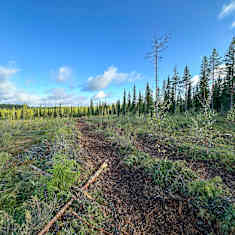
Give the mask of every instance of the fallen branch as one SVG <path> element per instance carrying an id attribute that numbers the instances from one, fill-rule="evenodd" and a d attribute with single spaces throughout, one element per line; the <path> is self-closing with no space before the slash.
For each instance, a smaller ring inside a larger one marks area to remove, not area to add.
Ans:
<path id="1" fill-rule="evenodd" d="M 48 232 L 51 227 L 65 212 L 70 206 L 76 198 L 74 196 L 71 200 L 66 203 L 56 215 L 43 229 L 40 233 L 37 234 L 39 235 L 43 235 Z"/>
<path id="2" fill-rule="evenodd" d="M 75 211 L 71 210 L 71 213 L 85 224 L 94 229 L 103 233 L 104 234 L 108 235 L 112 235 L 112 234 L 108 232 L 101 228 L 98 228 L 93 225 L 89 223 L 77 214 Z"/>
<path id="3" fill-rule="evenodd" d="M 74 195 L 71 200 L 66 203 L 56 215 L 44 228 L 38 235 L 43 235 L 47 232 L 48 232 L 51 227 L 65 212 L 70 206 L 73 202 L 73 201 L 77 199 Z M 96 172 L 90 179 L 81 189 L 81 191 L 85 191 L 89 186 L 91 184 L 92 184 L 101 173 L 108 165 L 106 160 Z M 38 168 L 34 166 L 33 166 L 35 170 L 37 170 L 41 172 L 42 173 L 43 171 Z M 48 174 L 45 172 L 44 172 L 44 173 Z"/>
<path id="4" fill-rule="evenodd" d="M 89 186 L 89 185 L 93 183 L 96 179 L 108 165 L 107 162 L 107 160 L 105 160 L 98 170 L 96 172 L 88 181 L 81 189 L 83 191 L 85 191 Z"/>

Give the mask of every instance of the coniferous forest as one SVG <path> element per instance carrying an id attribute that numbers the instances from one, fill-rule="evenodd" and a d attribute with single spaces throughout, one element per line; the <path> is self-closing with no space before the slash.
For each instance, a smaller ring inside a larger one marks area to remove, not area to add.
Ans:
<path id="1" fill-rule="evenodd" d="M 122 97 L 112 103 L 91 99 L 89 105 L 73 106 L 37 106 L 10 104 L 0 104 L 0 234 L 164 234 L 235 234 L 235 52 L 235 37 L 233 37 L 224 54 L 220 56 L 215 48 L 210 54 L 202 58 L 198 81 L 194 80 L 187 62 L 181 74 L 175 66 L 166 78 L 160 77 L 161 87 L 156 83 L 153 88 L 148 81 L 144 91 L 133 85 L 132 90 L 124 89 Z"/>
<path id="2" fill-rule="evenodd" d="M 13 120 L 24 119 L 29 119 L 41 117 L 75 117 L 101 115 L 124 115 L 128 114 L 143 115 L 149 114 L 152 118 L 155 113 L 163 111 L 173 114 L 178 113 L 183 113 L 187 111 L 193 112 L 197 112 L 207 107 L 216 112 L 221 113 L 232 112 L 234 108 L 235 95 L 234 72 L 234 63 L 235 38 L 233 37 L 229 46 L 224 55 L 220 56 L 215 48 L 212 50 L 211 54 L 202 58 L 199 79 L 196 83 L 192 81 L 192 76 L 190 72 L 190 66 L 186 65 L 181 76 L 175 67 L 173 70 L 173 75 L 163 80 L 162 86 L 158 94 L 159 103 L 158 107 L 155 106 L 156 98 L 153 93 L 154 88 L 147 83 L 144 91 L 138 90 L 134 84 L 133 90 L 128 92 L 124 88 L 123 97 L 115 103 L 111 104 L 104 102 L 97 102 L 94 106 L 94 101 L 90 100 L 90 106 L 64 107 L 65 106 L 46 107 L 29 107 L 25 105 L 0 104 L 0 115 L 1 119 L 9 119 Z"/>

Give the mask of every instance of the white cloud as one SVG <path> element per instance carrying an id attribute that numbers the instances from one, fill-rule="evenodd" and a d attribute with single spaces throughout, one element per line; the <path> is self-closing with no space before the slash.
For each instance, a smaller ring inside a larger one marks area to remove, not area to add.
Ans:
<path id="1" fill-rule="evenodd" d="M 4 79 L 6 79 L 10 76 L 18 72 L 19 70 L 15 68 L 9 68 L 2 66 L 0 66 L 0 81 Z"/>
<path id="2" fill-rule="evenodd" d="M 72 73 L 72 69 L 67 66 L 62 66 L 64 67 L 60 67 L 58 70 L 57 75 L 57 80 L 58 82 L 62 82 L 66 81 L 71 77 Z"/>
<path id="3" fill-rule="evenodd" d="M 88 104 L 88 100 L 86 97 L 82 96 L 78 96 L 71 93 L 66 93 L 65 89 L 63 88 L 54 88 L 50 90 L 49 91 L 49 95 L 41 99 L 41 103 L 47 105 L 60 105 L 58 104 L 65 105 L 76 105 L 80 104 L 85 105 L 83 104 Z"/>
<path id="4" fill-rule="evenodd" d="M 67 105 L 74 105 L 83 104 L 81 105 L 88 104 L 88 101 L 89 102 L 87 98 L 82 96 L 78 96 L 73 94 L 68 94 L 63 88 L 59 88 L 51 89 L 48 94 L 44 96 L 40 95 L 30 94 L 30 93 L 23 90 L 18 89 L 15 85 L 11 80 L 11 76 L 12 76 L 18 72 L 20 70 L 1 66 L 0 67 L 0 103 L 20 104 L 39 105 L 60 105 L 58 104 Z"/>
<path id="5" fill-rule="evenodd" d="M 215 71 L 214 78 L 215 80 L 219 78 L 220 75 L 220 78 L 224 78 L 226 76 L 225 65 L 223 64 L 219 66 Z M 200 79 L 200 75 L 196 75 L 191 79 L 192 83 L 192 86 L 196 86 Z M 210 78 L 212 82 L 212 73 L 210 73 Z"/>
<path id="6" fill-rule="evenodd" d="M 103 99 L 108 97 L 109 96 L 102 91 L 98 92 L 94 97 L 94 99 Z"/>
<path id="7" fill-rule="evenodd" d="M 200 77 L 199 75 L 195 75 L 191 80 L 192 82 L 192 86 L 196 86 L 199 81 Z"/>
<path id="8" fill-rule="evenodd" d="M 220 18 L 218 19 L 221 19 L 230 14 L 234 11 L 235 11 L 235 0 L 233 0 L 229 3 L 224 5 L 218 17 Z"/>
<path id="9" fill-rule="evenodd" d="M 134 71 L 130 73 L 119 73 L 117 68 L 113 66 L 110 66 L 102 75 L 98 75 L 95 77 L 89 77 L 87 83 L 83 89 L 83 90 L 88 91 L 97 91 L 105 88 L 113 82 L 120 84 L 121 83 L 128 81 L 128 82 L 132 82 L 136 80 L 141 78 L 142 76 Z"/>
<path id="10" fill-rule="evenodd" d="M 235 21 L 234 21 L 231 26 L 231 28 L 234 28 L 235 26 Z"/>

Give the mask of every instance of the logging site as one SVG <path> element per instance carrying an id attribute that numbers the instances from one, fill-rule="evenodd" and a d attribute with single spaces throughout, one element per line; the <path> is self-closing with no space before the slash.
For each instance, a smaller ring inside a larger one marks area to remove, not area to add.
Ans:
<path id="1" fill-rule="evenodd" d="M 235 30 L 235 0 L 194 1 L 146 0 L 93 1 L 57 0 L 51 1 L 15 0 L 1 2 L 0 26 L 1 30 L 0 45 L 0 235 L 202 235 L 235 235 Z"/>

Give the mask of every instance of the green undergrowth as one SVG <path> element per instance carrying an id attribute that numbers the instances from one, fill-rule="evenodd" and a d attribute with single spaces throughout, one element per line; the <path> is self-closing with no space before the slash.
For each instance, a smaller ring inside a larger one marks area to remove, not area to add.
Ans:
<path id="1" fill-rule="evenodd" d="M 208 180 L 202 179 L 192 170 L 187 167 L 185 161 L 173 161 L 165 159 L 163 160 L 155 159 L 143 152 L 136 152 L 135 154 L 131 154 L 124 158 L 124 162 L 130 167 L 140 168 L 150 174 L 152 178 L 153 184 L 157 185 L 168 198 L 179 200 L 188 200 L 191 206 L 197 210 L 197 216 L 204 220 L 204 223 L 207 223 L 211 226 L 217 224 L 221 233 L 224 234 L 228 234 L 235 230 L 235 205 L 231 201 L 232 194 L 229 188 L 224 185 L 220 177 L 215 177 Z"/>
<path id="2" fill-rule="evenodd" d="M 96 126 L 97 132 L 101 132 L 113 142 L 119 143 L 125 147 L 134 145 L 138 137 L 143 137 L 148 136 L 148 140 L 157 142 L 170 148 L 175 151 L 185 155 L 185 159 L 197 161 L 198 160 L 214 160 L 223 168 L 231 172 L 234 172 L 235 152 L 235 122 L 226 119 L 226 117 L 219 115 L 210 111 L 206 111 L 197 114 L 185 113 L 187 114 L 166 115 L 163 120 L 157 120 L 148 116 L 143 116 L 139 117 L 130 115 L 125 117 L 92 117 L 86 120 L 88 123 Z"/>
<path id="3" fill-rule="evenodd" d="M 89 125 L 94 125 L 97 132 L 102 133 L 114 145 L 119 144 L 119 151 L 125 162 L 129 167 L 144 169 L 147 173 L 151 175 L 155 188 L 159 189 L 162 195 L 179 200 L 185 199 L 196 213 L 203 226 L 211 228 L 211 234 L 216 233 L 216 228 L 219 228 L 219 234 L 230 234 L 234 232 L 235 220 L 234 192 L 232 188 L 228 188 L 218 176 L 213 178 L 205 179 L 200 175 L 187 167 L 186 161 L 196 164 L 201 161 L 210 162 L 209 167 L 213 170 L 227 172 L 230 174 L 234 174 L 235 152 L 235 125 L 231 115 L 226 117 L 215 113 L 207 109 L 202 112 L 197 114 L 191 113 L 172 115 L 167 115 L 161 120 L 144 116 L 139 117 L 130 115 L 118 117 L 92 117 L 86 120 Z M 146 153 L 137 149 L 139 139 L 142 139 L 143 143 L 154 150 L 159 150 L 159 157 L 154 158 Z M 184 160 L 172 160 L 167 159 L 172 153 Z M 158 146 L 165 146 L 167 150 L 162 149 Z"/>
<path id="4" fill-rule="evenodd" d="M 80 134 L 76 126 L 76 122 L 69 119 L 56 119 L 52 120 L 46 120 L 16 121 L 8 124 L 7 128 L 13 139 L 8 141 L 8 145 L 14 145 L 13 140 L 17 142 L 20 139 L 25 136 L 34 138 L 38 138 L 38 142 L 30 145 L 26 150 L 23 142 L 21 147 L 24 151 L 5 151 L 0 153 L 0 234 L 35 234 L 54 216 L 56 211 L 71 197 L 71 186 L 77 186 L 81 183 L 79 179 L 81 164 L 79 157 L 79 138 Z M 40 169 L 39 171 L 32 168 L 32 166 Z M 16 127 L 16 133 L 13 132 Z"/>
<path id="5" fill-rule="evenodd" d="M 47 188 L 48 192 L 54 194 L 55 191 L 58 195 L 62 195 L 71 196 L 69 193 L 72 186 L 78 183 L 80 174 L 80 166 L 75 160 L 71 160 L 66 157 L 66 155 L 58 154 L 56 154 L 53 158 L 53 166 L 51 170 L 48 171 L 53 175 L 49 178 L 47 182 Z"/>

